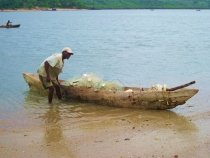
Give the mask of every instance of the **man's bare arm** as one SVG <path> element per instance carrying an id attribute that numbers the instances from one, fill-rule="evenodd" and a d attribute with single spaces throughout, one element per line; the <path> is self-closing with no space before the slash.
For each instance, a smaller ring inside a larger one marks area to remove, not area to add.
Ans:
<path id="1" fill-rule="evenodd" d="M 46 77 L 46 81 L 49 82 L 50 82 L 49 68 L 49 64 L 48 61 L 45 61 L 44 66 L 45 64 L 45 69 L 47 76 Z"/>

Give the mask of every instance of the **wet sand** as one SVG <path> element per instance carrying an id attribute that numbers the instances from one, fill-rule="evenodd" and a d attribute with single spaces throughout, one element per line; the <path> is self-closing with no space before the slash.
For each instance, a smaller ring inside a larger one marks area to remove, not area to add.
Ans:
<path id="1" fill-rule="evenodd" d="M 13 126 L 13 128 L 1 128 L 0 133 L 0 153 L 1 157 L 19 157 L 23 158 L 34 157 L 50 157 L 55 158 L 59 157 L 66 158 L 77 158 L 92 157 L 108 158 L 112 157 L 119 158 L 144 158 L 153 157 L 158 158 L 162 157 L 169 158 L 173 158 L 177 157 L 182 158 L 196 158 L 200 157 L 205 158 L 209 157 L 210 153 L 210 129 L 209 124 L 210 116 L 210 112 L 188 116 L 182 116 L 170 111 L 162 111 L 158 112 L 150 111 L 138 111 L 122 109 L 115 109 L 106 116 L 104 116 L 103 109 L 90 116 L 87 115 L 83 117 L 73 117 L 71 116 L 63 118 L 55 111 L 59 108 L 55 106 L 45 114 L 31 120 L 31 122 L 37 122 L 42 117 L 45 121 L 41 124 L 32 123 L 30 127 Z M 1 126 L 9 123 L 1 121 L 0 124 Z"/>

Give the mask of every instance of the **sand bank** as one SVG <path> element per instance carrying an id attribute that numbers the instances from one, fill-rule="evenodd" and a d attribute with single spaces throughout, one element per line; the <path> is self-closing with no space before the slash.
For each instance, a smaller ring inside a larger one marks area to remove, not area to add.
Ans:
<path id="1" fill-rule="evenodd" d="M 129 116 L 125 117 L 119 117 L 112 119 L 107 119 L 103 116 L 92 118 L 85 123 L 78 123 L 78 119 L 82 120 L 83 118 L 67 118 L 54 122 L 50 122 L 51 116 L 54 117 L 50 111 L 49 117 L 42 126 L 32 126 L 26 129 L 17 128 L 0 130 L 0 153 L 2 157 L 33 158 L 41 157 L 62 158 L 92 158 L 96 157 L 105 158 L 159 158 L 163 157 L 168 158 L 196 158 L 200 157 L 205 158 L 209 157 L 210 153 L 210 129 L 209 124 L 210 116 L 209 112 L 187 117 L 180 116 L 174 113 L 169 113 L 170 117 L 163 115 L 163 117 L 155 116 L 153 118 L 150 114 L 145 118 L 136 120 Z M 139 112 L 137 117 L 141 117 Z"/>

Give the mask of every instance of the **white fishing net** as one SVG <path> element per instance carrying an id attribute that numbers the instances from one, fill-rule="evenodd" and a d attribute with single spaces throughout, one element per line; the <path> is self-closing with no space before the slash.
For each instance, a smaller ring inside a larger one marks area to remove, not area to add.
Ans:
<path id="1" fill-rule="evenodd" d="M 101 89 L 108 90 L 123 90 L 123 86 L 124 87 L 122 83 L 118 80 L 104 81 L 93 73 L 89 73 L 91 74 L 83 74 L 81 77 L 75 78 L 68 80 L 66 84 L 68 85 L 79 86 L 91 87 L 97 90 Z"/>
<path id="2" fill-rule="evenodd" d="M 156 85 L 150 86 L 152 87 L 148 90 L 151 91 L 166 91 L 168 87 L 166 84 L 160 85 L 162 84 L 158 84 Z"/>

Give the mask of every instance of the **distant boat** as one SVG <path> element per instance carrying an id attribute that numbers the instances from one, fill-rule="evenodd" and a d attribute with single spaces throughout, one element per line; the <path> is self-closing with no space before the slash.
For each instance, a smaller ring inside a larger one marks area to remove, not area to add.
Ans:
<path id="1" fill-rule="evenodd" d="M 50 9 L 52 10 L 48 9 L 42 10 L 45 11 L 56 11 L 58 9 L 55 8 Z"/>
<path id="2" fill-rule="evenodd" d="M 197 9 L 197 11 L 202 11 L 199 9 Z"/>
<path id="3" fill-rule="evenodd" d="M 6 25 L 1 25 L 0 28 L 17 28 L 21 25 L 19 24 L 11 25 L 7 25 L 5 24 Z"/>

